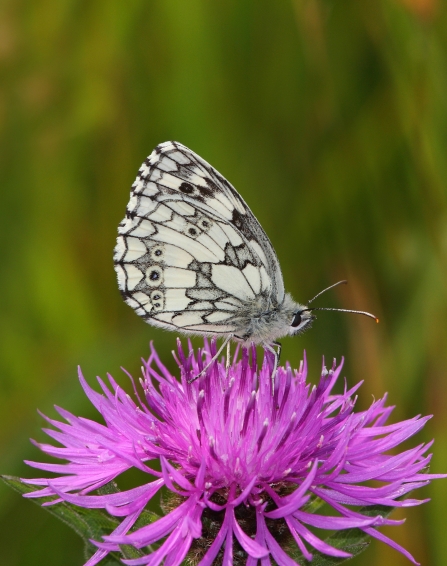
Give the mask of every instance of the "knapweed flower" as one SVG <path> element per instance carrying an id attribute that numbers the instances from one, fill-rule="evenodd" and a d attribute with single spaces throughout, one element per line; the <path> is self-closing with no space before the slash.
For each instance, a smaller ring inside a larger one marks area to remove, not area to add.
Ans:
<path id="1" fill-rule="evenodd" d="M 129 565 L 180 565 L 184 559 L 200 566 L 269 563 L 272 558 L 279 566 L 297 564 L 298 556 L 310 561 L 315 550 L 334 557 L 349 557 L 348 553 L 323 541 L 319 531 L 357 528 L 393 547 L 416 563 L 408 552 L 376 529 L 381 526 L 401 523 L 381 516 L 362 513 L 359 509 L 368 506 L 406 507 L 422 503 L 403 496 L 441 475 L 424 473 L 431 456 L 426 454 L 432 443 L 395 453 L 388 453 L 423 427 L 429 417 L 418 417 L 395 424 L 386 424 L 393 408 L 385 405 L 386 397 L 374 402 L 367 411 L 354 412 L 356 386 L 339 394 L 331 393 L 341 371 L 341 365 L 324 368 L 317 386 L 306 384 L 307 370 L 306 359 L 295 372 L 290 366 L 280 367 L 272 383 L 273 357 L 266 352 L 262 368 L 258 370 L 255 349 L 243 351 L 228 365 L 216 361 L 201 378 L 189 383 L 216 351 L 213 341 L 195 355 L 190 344 L 187 356 L 178 342 L 179 382 L 164 366 L 153 349 L 143 368 L 142 394 L 134 384 L 135 401 L 109 376 L 107 385 L 99 378 L 102 394 L 91 389 L 80 372 L 81 387 L 106 422 L 102 424 L 56 409 L 68 423 L 47 419 L 57 430 L 45 431 L 62 446 L 38 445 L 46 454 L 69 461 L 61 464 L 27 462 L 33 466 L 59 475 L 53 479 L 22 480 L 43 487 L 28 497 L 52 496 L 83 508 L 101 508 L 122 520 L 114 532 L 95 543 L 99 550 L 85 564 L 95 566 L 109 551 L 119 551 L 119 545 L 130 545 L 143 551 L 143 556 L 122 561 Z M 132 467 L 148 474 L 148 482 L 129 490 L 105 494 L 91 494 Z M 150 524 L 134 525 L 142 512 L 163 486 L 163 516 Z M 331 513 L 317 514 L 315 502 L 325 502 Z"/>

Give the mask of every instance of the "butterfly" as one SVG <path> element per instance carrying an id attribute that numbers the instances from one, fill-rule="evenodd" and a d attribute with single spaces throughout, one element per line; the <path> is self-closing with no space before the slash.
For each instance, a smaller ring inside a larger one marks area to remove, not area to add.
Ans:
<path id="1" fill-rule="evenodd" d="M 221 174 L 203 159 L 182 144 L 170 141 L 158 145 L 142 165 L 133 184 L 125 218 L 119 225 L 117 242 L 114 253 L 114 262 L 119 288 L 126 303 L 150 325 L 184 333 L 225 338 L 214 360 L 232 338 L 245 346 L 252 344 L 261 345 L 275 356 L 275 372 L 279 359 L 281 345 L 276 341 L 281 337 L 300 333 L 309 328 L 315 316 L 313 310 L 337 310 L 375 316 L 365 312 L 308 306 L 321 292 L 305 305 L 295 302 L 285 290 L 278 258 L 265 232 L 241 196 Z"/>

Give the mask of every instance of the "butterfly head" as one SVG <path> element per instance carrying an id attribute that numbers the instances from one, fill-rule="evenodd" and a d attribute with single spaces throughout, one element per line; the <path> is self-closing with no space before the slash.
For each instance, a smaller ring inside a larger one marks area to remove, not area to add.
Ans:
<path id="1" fill-rule="evenodd" d="M 311 313 L 307 307 L 303 307 L 299 306 L 301 307 L 293 313 L 293 317 L 291 321 L 289 331 L 289 335 L 294 335 L 302 332 L 306 330 L 311 327 L 312 321 L 316 318 Z"/>
<path id="2" fill-rule="evenodd" d="M 312 313 L 312 311 L 322 310 L 331 311 L 345 312 L 364 315 L 374 319 L 377 322 L 379 322 L 378 318 L 374 315 L 365 311 L 327 307 L 312 307 L 297 305 L 298 308 L 293 312 L 293 316 L 289 332 L 290 336 L 302 332 L 311 326 L 311 322 L 316 318 Z M 308 304 L 312 303 L 314 299 L 315 299 L 328 290 L 338 285 L 348 283 L 344 280 L 334 284 L 320 292 L 308 302 Z"/>
<path id="3" fill-rule="evenodd" d="M 304 306 L 293 302 L 290 296 L 287 294 L 283 306 L 283 321 L 287 320 L 290 325 L 288 329 L 288 334 L 293 335 L 298 334 L 310 328 L 312 321 L 316 318 L 312 311 L 332 311 L 345 312 L 364 315 L 374 319 L 377 322 L 379 322 L 378 318 L 374 315 L 368 312 L 348 309 L 344 309 L 329 307 L 314 307 Z M 338 285 L 348 283 L 344 280 L 334 284 L 320 292 L 308 302 L 309 305 L 318 297 L 323 293 L 332 288 Z"/>

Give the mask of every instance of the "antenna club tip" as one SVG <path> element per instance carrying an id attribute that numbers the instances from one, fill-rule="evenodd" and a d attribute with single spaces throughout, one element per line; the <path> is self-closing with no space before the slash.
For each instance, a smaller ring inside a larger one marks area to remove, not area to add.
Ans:
<path id="1" fill-rule="evenodd" d="M 379 318 L 376 317 L 375 320 L 375 321 L 378 325 L 379 321 Z"/>

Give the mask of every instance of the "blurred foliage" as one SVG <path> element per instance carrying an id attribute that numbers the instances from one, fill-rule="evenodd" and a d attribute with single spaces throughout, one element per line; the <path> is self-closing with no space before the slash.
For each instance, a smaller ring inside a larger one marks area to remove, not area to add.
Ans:
<path id="1" fill-rule="evenodd" d="M 262 0 L 95 0 L 3 0 L 0 5 L 1 259 L 0 373 L 1 473 L 31 475 L 21 460 L 41 458 L 27 437 L 44 438 L 36 407 L 53 416 L 53 402 L 84 416 L 92 415 L 76 379 L 77 363 L 90 381 L 108 371 L 119 378 L 121 364 L 136 375 L 150 339 L 167 360 L 176 335 L 147 326 L 123 303 L 118 293 L 111 259 L 117 227 L 125 212 L 130 186 L 141 163 L 157 143 L 171 139 L 181 141 L 209 161 L 237 187 L 266 230 L 279 255 L 287 288 L 302 303 L 335 280 L 346 278 L 350 282 L 319 299 L 319 305 L 371 310 L 382 320 L 378 326 L 367 318 L 322 312 L 311 331 L 296 339 L 284 339 L 284 357 L 296 365 L 306 348 L 314 381 L 317 377 L 323 353 L 328 358 L 346 356 L 345 374 L 350 383 L 365 379 L 358 402 L 361 409 L 388 390 L 390 403 L 398 405 L 393 418 L 408 418 L 417 413 L 436 415 L 416 441 L 436 440 L 432 472 L 447 471 L 447 95 L 447 13 L 445 3 L 434 0 L 296 0 L 273 2 Z M 82 565 L 82 544 L 68 528 L 3 486 L 0 490 L 1 561 L 5 566 Z M 404 526 L 386 531 L 427 566 L 447 563 L 444 527 L 447 489 L 441 480 L 424 490 L 431 503 L 392 516 L 409 518 Z M 375 541 L 354 565 L 407 564 L 406 559 Z"/>

